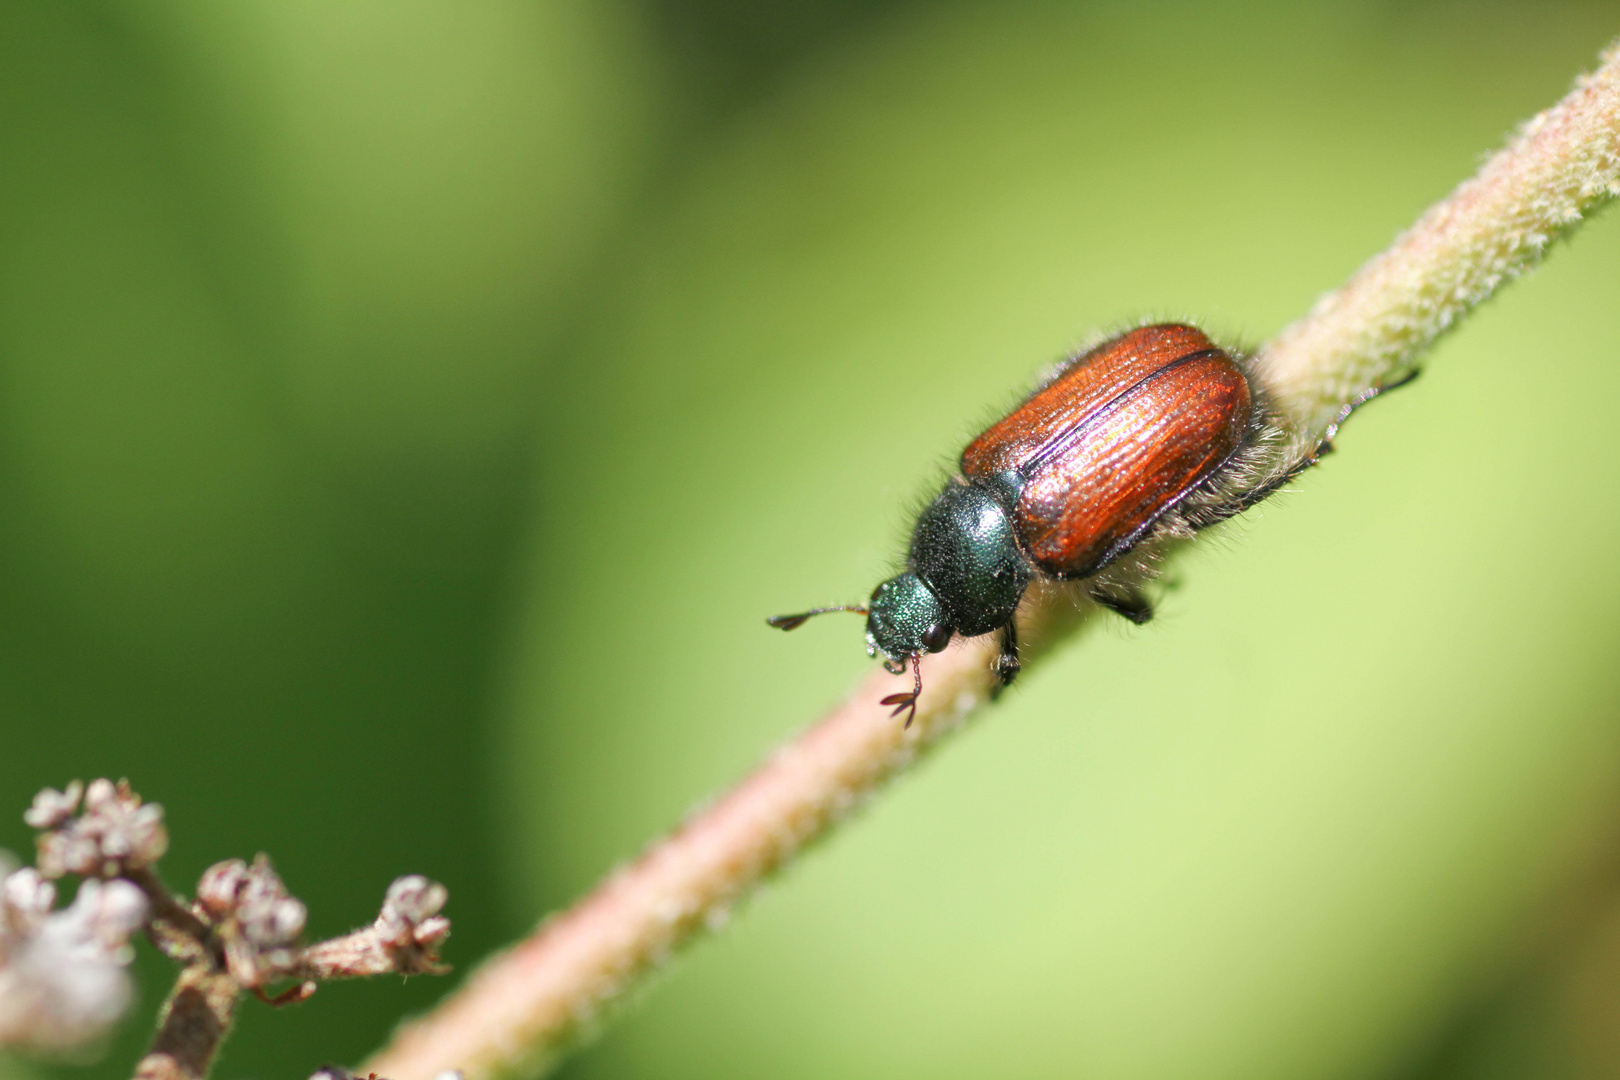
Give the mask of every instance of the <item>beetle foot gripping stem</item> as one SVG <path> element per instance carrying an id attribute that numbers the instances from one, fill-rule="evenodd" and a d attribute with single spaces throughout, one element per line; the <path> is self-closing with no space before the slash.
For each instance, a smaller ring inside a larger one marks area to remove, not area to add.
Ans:
<path id="1" fill-rule="evenodd" d="M 910 711 L 904 726 L 908 730 L 915 718 L 917 704 L 922 688 L 920 668 L 921 653 L 911 653 L 910 660 L 914 676 L 914 690 L 909 692 L 901 692 L 889 695 L 880 700 L 880 704 L 895 706 L 890 717 L 896 717 L 903 711 Z"/>
<path id="2" fill-rule="evenodd" d="M 1154 613 L 1152 602 L 1138 590 L 1130 589 L 1112 593 L 1101 588 L 1094 588 L 1086 594 L 1096 603 L 1137 625 L 1143 625 L 1152 620 Z"/>
<path id="3" fill-rule="evenodd" d="M 1022 664 L 1019 656 L 1015 622 L 1009 621 L 1003 629 L 1000 652 L 993 663 L 992 668 L 995 680 L 990 690 L 991 700 L 997 700 L 1005 688 L 1011 685 L 1022 669 Z"/>

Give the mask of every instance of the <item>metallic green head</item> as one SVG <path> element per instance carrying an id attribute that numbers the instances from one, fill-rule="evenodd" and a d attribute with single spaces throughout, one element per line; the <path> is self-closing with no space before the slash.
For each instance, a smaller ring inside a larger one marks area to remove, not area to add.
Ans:
<path id="1" fill-rule="evenodd" d="M 892 671 L 899 671 L 913 653 L 938 652 L 948 644 L 953 632 L 938 599 L 916 574 L 908 571 L 883 582 L 874 590 L 869 603 L 866 638 L 869 654 L 874 655 L 881 650 L 886 656 L 885 664 Z"/>

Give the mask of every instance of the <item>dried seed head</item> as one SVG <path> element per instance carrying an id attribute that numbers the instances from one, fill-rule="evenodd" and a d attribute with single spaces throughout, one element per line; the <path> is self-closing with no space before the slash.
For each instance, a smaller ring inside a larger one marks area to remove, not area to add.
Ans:
<path id="1" fill-rule="evenodd" d="M 308 913 L 302 902 L 291 896 L 265 856 L 260 855 L 246 871 L 238 895 L 236 917 L 244 937 L 261 949 L 279 948 L 294 943 L 303 930 Z"/>
<path id="2" fill-rule="evenodd" d="M 61 1051 L 82 1047 L 100 1040 L 127 1009 L 134 995 L 125 969 L 133 954 L 127 937 L 143 923 L 149 908 L 144 894 L 128 881 L 83 881 L 72 905 L 58 912 L 49 910 L 55 892 L 53 884 L 32 868 L 11 872 L 0 885 L 0 1045 L 16 1045 L 38 1050 Z"/>
<path id="3" fill-rule="evenodd" d="M 216 864 L 207 869 L 199 880 L 197 896 L 198 901 L 209 915 L 217 920 L 225 917 L 234 910 L 248 873 L 247 863 L 239 859 L 231 859 Z"/>
<path id="4" fill-rule="evenodd" d="M 401 947 L 414 944 L 432 950 L 449 935 L 449 921 L 437 915 L 449 898 L 445 886 L 419 875 L 409 875 L 395 880 L 389 887 L 384 904 L 374 926 L 380 938 L 389 945 Z"/>
<path id="5" fill-rule="evenodd" d="M 262 854 L 251 865 L 231 859 L 208 868 L 198 882 L 198 900 L 202 911 L 214 922 L 224 942 L 227 967 L 244 986 L 260 987 L 292 971 L 298 960 L 297 942 L 308 920 L 305 904 L 289 894 L 267 857 Z"/>
<path id="6" fill-rule="evenodd" d="M 52 829 L 65 822 L 74 815 L 83 792 L 83 785 L 76 780 L 69 783 L 65 791 L 60 792 L 48 787 L 37 793 L 30 807 L 24 814 L 24 822 L 34 829 Z"/>
<path id="7" fill-rule="evenodd" d="M 29 824 L 43 830 L 38 838 L 38 863 L 41 873 L 53 878 L 69 873 L 90 877 L 108 877 L 150 865 L 165 853 L 168 841 L 160 804 L 143 804 L 125 781 L 116 785 L 105 779 L 96 779 L 84 793 L 83 813 L 73 816 L 81 795 L 78 781 L 69 784 L 66 792 L 42 789 L 24 818 Z"/>
<path id="8" fill-rule="evenodd" d="M 5 956 L 7 940 L 16 940 L 36 931 L 50 913 L 55 903 L 56 891 L 53 884 L 31 867 L 10 872 L 0 884 L 0 960 Z"/>

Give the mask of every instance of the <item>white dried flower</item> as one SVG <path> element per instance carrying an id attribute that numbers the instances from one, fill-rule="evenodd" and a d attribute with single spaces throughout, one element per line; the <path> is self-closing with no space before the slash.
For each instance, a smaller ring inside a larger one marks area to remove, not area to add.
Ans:
<path id="1" fill-rule="evenodd" d="M 105 779 L 96 779 L 85 790 L 83 814 L 76 818 L 71 815 L 79 799 L 78 781 L 70 784 L 65 794 L 46 789 L 39 793 L 24 819 L 43 831 L 38 840 L 38 864 L 42 873 L 53 878 L 68 873 L 90 876 L 111 876 L 150 865 L 165 853 L 168 841 L 160 804 L 145 804 L 124 782 L 116 785 Z"/>
<path id="2" fill-rule="evenodd" d="M 199 881 L 198 892 L 201 908 L 213 919 L 225 943 L 226 960 L 231 971 L 245 986 L 261 986 L 293 968 L 297 958 L 295 947 L 307 921 L 307 908 L 297 898 L 290 896 L 267 857 L 261 854 L 250 866 L 238 860 L 227 860 L 208 869 Z"/>
<path id="3" fill-rule="evenodd" d="M 276 948 L 292 944 L 303 931 L 307 912 L 302 902 L 289 895 L 283 883 L 266 858 L 261 856 L 247 872 L 238 895 L 236 917 L 244 936 L 261 949 Z"/>
<path id="4" fill-rule="evenodd" d="M 69 783 L 65 791 L 60 792 L 48 787 L 37 793 L 29 809 L 24 814 L 24 822 L 34 829 L 51 829 L 70 819 L 76 811 L 83 789 L 82 784 L 76 780 Z"/>
<path id="5" fill-rule="evenodd" d="M 241 891 L 245 884 L 248 871 L 247 863 L 239 859 L 229 859 L 216 864 L 207 869 L 199 880 L 197 898 L 206 912 L 216 920 L 226 917 L 235 909 Z"/>
<path id="6" fill-rule="evenodd" d="M 55 887 L 36 871 L 24 869 L 9 874 L 0 888 L 0 903 L 8 923 L 18 930 L 0 933 L 0 1045 L 15 1045 L 37 1050 L 60 1051 L 81 1047 L 99 1040 L 128 1009 L 134 994 L 125 968 L 134 954 L 127 939 L 145 920 L 148 900 L 138 888 L 126 881 L 83 881 L 72 905 L 62 911 L 48 912 Z"/>
<path id="7" fill-rule="evenodd" d="M 384 904 L 373 926 L 379 937 L 387 944 L 400 947 L 414 944 L 432 950 L 448 936 L 450 925 L 448 920 L 437 915 L 448 900 L 448 892 L 444 886 L 421 875 L 408 875 L 395 880 L 389 887 Z"/>
<path id="8" fill-rule="evenodd" d="M 35 932 L 49 915 L 55 903 L 55 886 L 32 868 L 24 868 L 8 873 L 0 884 L 0 962 L 4 958 L 8 942 L 17 941 Z"/>

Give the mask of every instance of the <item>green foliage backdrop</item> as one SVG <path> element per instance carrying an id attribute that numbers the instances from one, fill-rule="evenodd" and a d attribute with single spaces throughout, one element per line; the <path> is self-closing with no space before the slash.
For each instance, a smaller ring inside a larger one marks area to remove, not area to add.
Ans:
<path id="1" fill-rule="evenodd" d="M 1147 315 L 1192 316 L 1241 341 L 1275 332 L 1469 172 L 1513 124 L 1556 99 L 1620 27 L 1613 3 L 788 3 L 164 3 L 6 3 L 0 44 L 0 847 L 27 848 L 19 811 L 41 784 L 125 774 L 172 814 L 167 876 L 183 889 L 213 860 L 268 850 L 322 934 L 368 919 L 394 874 L 421 870 L 451 886 L 452 961 L 464 967 L 580 892 L 834 699 L 867 668 L 854 619 L 771 635 L 762 615 L 862 595 L 893 565 L 907 517 L 966 437 L 1090 330 Z M 1548 1078 L 1620 1075 L 1620 563 L 1619 442 L 1620 224 L 1601 219 L 1442 345 L 1421 381 L 1358 415 L 1325 466 L 1185 559 L 1152 626 L 1098 625 L 676 968 L 567 1070 L 570 1077 L 727 1076 Z M 329 986 L 296 1010 L 246 1008 L 219 1075 L 300 1078 L 325 1060 L 355 1061 L 449 982 Z M 1 1077 L 125 1074 L 145 1036 L 145 1017 L 89 1071 L 0 1061 Z M 164 966 L 146 958 L 146 1015 L 162 993 Z"/>

